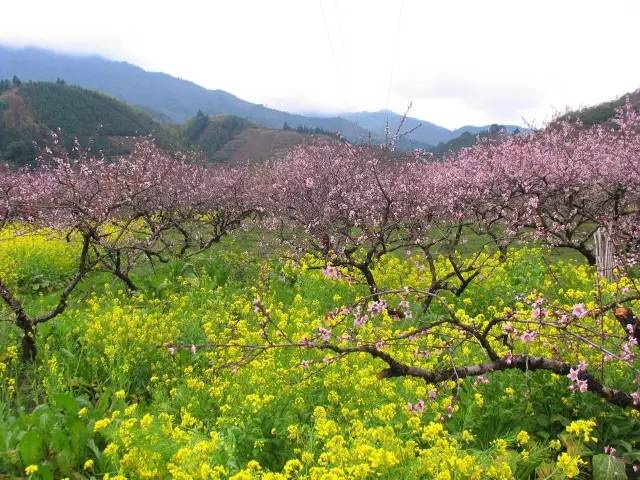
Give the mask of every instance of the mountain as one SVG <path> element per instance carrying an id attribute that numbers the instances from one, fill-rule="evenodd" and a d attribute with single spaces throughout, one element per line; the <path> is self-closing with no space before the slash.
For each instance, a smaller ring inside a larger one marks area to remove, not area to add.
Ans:
<path id="1" fill-rule="evenodd" d="M 557 121 L 578 118 L 587 125 L 594 125 L 607 122 L 613 118 L 617 109 L 623 106 L 628 101 L 638 110 L 640 110 L 640 88 L 632 92 L 623 95 L 616 99 L 593 106 L 584 108 L 566 113 L 554 121 Z"/>
<path id="2" fill-rule="evenodd" d="M 198 111 L 198 113 L 184 125 L 182 130 L 185 138 L 188 143 L 204 153 L 207 158 L 212 158 L 214 154 L 220 150 L 224 145 L 246 129 L 254 126 L 249 122 L 243 118 L 227 115 L 220 115 L 213 117 L 206 115 L 202 111 Z"/>
<path id="3" fill-rule="evenodd" d="M 223 90 L 210 90 L 189 81 L 158 72 L 150 72 L 129 63 L 109 60 L 99 56 L 86 56 L 62 54 L 39 48 L 12 48 L 0 46 L 0 78 L 11 78 L 15 75 L 23 81 L 55 81 L 62 78 L 67 83 L 102 92 L 144 110 L 159 123 L 184 123 L 201 111 L 208 116 L 227 115 L 244 118 L 256 126 L 281 130 L 286 123 L 293 131 L 300 127 L 309 130 L 317 129 L 327 132 L 339 132 L 350 141 L 379 143 L 384 140 L 386 122 L 394 133 L 403 116 L 390 111 L 343 113 L 335 116 L 293 114 L 277 110 L 243 100 Z M 446 142 L 466 132 L 474 134 L 487 130 L 490 126 L 467 126 L 451 130 L 427 121 L 407 116 L 402 131 L 406 131 L 421 126 L 402 139 L 397 146 L 402 149 L 427 148 Z M 507 131 L 512 131 L 517 126 L 507 125 Z"/>
<path id="4" fill-rule="evenodd" d="M 94 147 L 104 151 L 107 155 L 126 153 L 131 145 L 131 138 L 152 134 L 160 145 L 169 148 L 173 148 L 182 142 L 176 130 L 159 124 L 146 112 L 129 106 L 115 99 L 93 91 L 61 83 L 31 82 L 19 82 L 11 83 L 7 80 L 0 82 L 0 163 L 10 163 L 14 165 L 21 165 L 32 163 L 36 152 L 34 141 L 41 146 L 48 144 L 51 140 L 51 132 L 60 129 L 62 142 L 69 148 L 76 137 L 84 144 L 91 138 L 94 142 Z"/>
<path id="5" fill-rule="evenodd" d="M 400 133 L 415 130 L 410 134 L 404 137 L 405 142 L 414 142 L 410 147 L 417 148 L 433 147 L 445 143 L 462 135 L 466 132 L 474 136 L 482 132 L 488 131 L 491 127 L 490 125 L 482 126 L 464 126 L 457 129 L 451 130 L 427 121 L 407 116 L 405 120 Z M 354 122 L 379 136 L 384 137 L 387 122 L 393 135 L 404 117 L 387 109 L 374 112 L 340 113 L 340 116 Z M 509 133 L 521 128 L 515 125 L 506 125 L 502 127 Z"/>
<path id="6" fill-rule="evenodd" d="M 52 82 L 59 78 L 64 79 L 67 83 L 99 91 L 146 110 L 159 121 L 181 123 L 194 116 L 200 110 L 209 115 L 225 114 L 241 117 L 261 126 L 272 128 L 282 128 L 285 122 L 292 127 L 304 126 L 308 128 L 318 128 L 333 132 L 339 131 L 353 142 L 368 138 L 369 132 L 352 122 L 343 118 L 308 117 L 280 111 L 246 101 L 222 90 L 209 90 L 189 81 L 158 72 L 149 72 L 128 63 L 112 61 L 98 56 L 81 56 L 61 54 L 37 48 L 23 48 L 17 49 L 0 46 L 0 78 L 12 78 L 15 74 L 20 80 L 45 81 Z"/>
<path id="7" fill-rule="evenodd" d="M 340 113 L 340 116 L 352 121 L 362 127 L 382 137 L 385 135 L 385 128 L 388 123 L 392 135 L 395 133 L 402 120 L 403 116 L 388 110 L 382 110 L 375 112 Z M 401 133 L 415 128 L 417 129 L 405 138 L 424 144 L 423 146 L 435 145 L 452 137 L 450 130 L 432 123 L 407 116 L 402 127 Z"/>
<path id="8" fill-rule="evenodd" d="M 459 136 L 465 133 L 469 133 L 475 135 L 491 130 L 496 124 L 491 125 L 477 126 L 464 126 L 457 129 L 451 131 L 452 136 L 450 140 Z M 522 127 L 517 125 L 499 125 L 500 128 L 505 130 L 508 133 L 514 133 L 514 131 L 521 131 L 526 130 Z"/>
<path id="9" fill-rule="evenodd" d="M 218 162 L 240 163 L 251 162 L 262 162 L 270 159 L 282 157 L 293 147 L 300 144 L 315 141 L 337 141 L 337 139 L 324 135 L 308 134 L 301 133 L 295 130 L 285 130 L 269 129 L 257 126 L 251 126 L 244 129 L 233 138 L 227 142 L 211 156 L 211 161 Z"/>
<path id="10" fill-rule="evenodd" d="M 59 131 L 62 142 L 67 148 L 71 147 L 76 137 L 84 146 L 91 139 L 94 150 L 101 150 L 108 157 L 127 153 L 141 136 L 153 135 L 159 145 L 168 150 L 190 150 L 200 154 L 203 159 L 210 162 L 233 162 L 262 161 L 282 155 L 295 145 L 319 139 L 337 141 L 336 137 L 320 130 L 311 131 L 301 127 L 297 130 L 271 129 L 259 126 L 239 117 L 228 115 L 209 116 L 200 111 L 182 126 L 167 125 L 156 122 L 148 112 L 128 105 L 112 97 L 79 87 L 66 85 L 60 79 L 57 83 L 41 82 L 23 82 L 0 79 L 0 164 L 20 166 L 34 163 L 37 150 L 35 144 L 41 147 L 51 144 L 51 131 Z"/>
<path id="11" fill-rule="evenodd" d="M 225 115 L 209 116 L 200 111 L 191 119 L 182 128 L 184 140 L 192 149 L 202 152 L 210 162 L 227 162 L 234 163 L 259 162 L 283 156 L 295 145 L 315 141 L 337 142 L 338 138 L 334 135 L 319 129 L 312 130 L 302 127 L 293 129 L 286 125 L 284 129 L 270 129 L 256 125 L 240 117 Z"/>
<path id="12" fill-rule="evenodd" d="M 461 129 L 462 133 L 446 142 L 442 142 L 429 150 L 437 156 L 442 156 L 446 154 L 455 152 L 463 148 L 472 146 L 477 142 L 479 138 L 483 138 L 487 137 L 496 138 L 506 134 L 514 134 L 519 132 L 519 128 L 508 128 L 511 126 L 506 126 L 494 124 L 485 129 L 481 129 L 481 127 L 472 127 L 467 130 L 464 127 Z"/>

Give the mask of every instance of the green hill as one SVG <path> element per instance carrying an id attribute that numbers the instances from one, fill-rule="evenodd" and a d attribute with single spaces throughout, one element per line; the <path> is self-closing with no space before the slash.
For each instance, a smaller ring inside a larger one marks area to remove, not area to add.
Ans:
<path id="1" fill-rule="evenodd" d="M 60 131 L 63 144 L 69 148 L 77 137 L 84 146 L 91 140 L 95 150 L 101 150 L 108 156 L 126 154 L 140 136 L 152 135 L 160 146 L 168 150 L 194 150 L 201 153 L 204 159 L 211 162 L 232 162 L 261 161 L 283 154 L 293 146 L 319 136 L 315 131 L 265 128 L 233 115 L 208 116 L 200 111 L 182 126 L 160 124 L 153 119 L 150 113 L 128 105 L 114 98 L 86 89 L 66 85 L 61 80 L 55 83 L 39 82 L 24 83 L 17 80 L 0 80 L 0 164 L 19 166 L 33 164 L 37 150 L 36 145 L 43 146 L 50 144 L 52 131 Z"/>
<path id="2" fill-rule="evenodd" d="M 442 142 L 429 150 L 437 156 L 441 156 L 448 153 L 452 153 L 464 148 L 473 146 L 478 140 L 480 138 L 491 137 L 495 137 L 499 135 L 504 135 L 517 134 L 521 131 L 517 128 L 510 130 L 510 126 L 506 126 L 494 124 L 483 130 L 465 131 L 461 134 L 451 139 L 446 142 Z"/>
<path id="3" fill-rule="evenodd" d="M 159 124 L 147 113 L 127 105 L 111 97 L 75 86 L 68 86 L 63 83 L 31 82 L 25 83 L 4 81 L 0 90 L 0 162 L 16 165 L 25 165 L 33 162 L 36 150 L 34 143 L 45 146 L 50 140 L 50 131 L 60 129 L 62 141 L 66 146 L 70 146 L 74 138 L 78 138 L 82 144 L 86 144 L 91 138 L 94 142 L 94 148 L 102 150 L 108 155 L 122 154 L 128 151 L 134 137 L 154 135 L 159 143 L 166 147 L 173 147 L 183 143 L 177 130 Z"/>
<path id="4" fill-rule="evenodd" d="M 320 128 L 329 132 L 340 131 L 342 135 L 356 142 L 368 138 L 369 132 L 356 124 L 343 118 L 333 117 L 309 117 L 281 111 L 243 100 L 223 90 L 209 90 L 191 82 L 158 72 L 149 72 L 125 62 L 116 62 L 96 56 L 67 55 L 36 48 L 10 48 L 0 45 L 0 78 L 10 78 L 15 75 L 24 80 L 55 82 L 56 78 L 64 78 L 68 83 L 103 92 L 130 104 L 144 108 L 154 115 L 155 120 L 182 123 L 193 117 L 199 109 L 210 115 L 226 114 L 245 118 L 256 125 L 280 130 L 285 122 L 292 127 Z"/>
<path id="5" fill-rule="evenodd" d="M 234 163 L 259 162 L 282 156 L 293 146 L 313 140 L 320 139 L 327 141 L 337 141 L 336 137 L 318 129 L 308 129 L 301 127 L 293 129 L 286 124 L 283 129 L 274 129 L 262 127 L 254 124 L 242 118 L 231 115 L 223 115 L 209 116 L 199 111 L 196 116 L 185 123 L 182 129 L 182 135 L 186 144 L 196 151 L 200 151 L 209 162 L 225 162 Z"/>
<path id="6" fill-rule="evenodd" d="M 579 118 L 585 125 L 594 125 L 607 122 L 613 118 L 616 110 L 624 105 L 628 99 L 636 109 L 640 109 L 640 89 L 633 92 L 628 93 L 614 100 L 596 105 L 569 112 L 563 115 L 555 121 L 575 118 Z"/>
<path id="7" fill-rule="evenodd" d="M 199 111 L 196 116 L 189 120 L 183 127 L 183 135 L 187 143 L 197 148 L 203 152 L 208 159 L 211 159 L 224 145 L 235 137 L 245 129 L 251 126 L 251 123 L 244 119 L 229 115 L 219 115 L 211 117 Z"/>

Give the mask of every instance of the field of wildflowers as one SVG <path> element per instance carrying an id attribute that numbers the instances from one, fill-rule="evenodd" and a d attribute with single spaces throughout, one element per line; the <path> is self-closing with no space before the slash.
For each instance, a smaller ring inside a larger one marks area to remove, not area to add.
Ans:
<path id="1" fill-rule="evenodd" d="M 443 160 L 379 148 L 327 142 L 298 146 L 280 160 L 261 165 L 213 166 L 160 150 L 150 138 L 138 143 L 130 155 L 111 162 L 77 144 L 69 153 L 56 144 L 41 153 L 38 168 L 0 171 L 0 476 L 33 479 L 312 479 L 487 479 L 637 478 L 640 473 L 640 375 L 637 355 L 640 339 L 640 116 L 630 103 L 616 114 L 613 126 L 587 126 L 566 121 L 528 134 L 484 141 Z"/>
<path id="2" fill-rule="evenodd" d="M 25 366 L 18 357 L 19 329 L 4 321 L 0 333 L 0 470 L 6 478 L 199 479 L 240 479 L 462 478 L 626 478 L 640 460 L 640 415 L 637 409 L 613 406 L 594 393 L 577 388 L 578 377 L 534 370 L 511 370 L 432 383 L 416 377 L 380 378 L 386 363 L 365 353 L 343 354 L 329 350 L 278 346 L 278 338 L 301 343 L 319 333 L 336 338 L 356 327 L 360 341 L 382 342 L 427 321 L 409 291 L 400 299 L 369 301 L 366 320 L 351 317 L 338 309 L 368 295 L 367 283 L 342 271 L 322 269 L 311 256 L 290 260 L 273 243 L 248 232 L 226 240 L 217 249 L 192 261 L 177 260 L 156 267 L 142 266 L 131 275 L 142 288 L 131 294 L 107 275 L 96 273 L 85 282 L 63 314 L 38 328 L 38 361 Z M 583 321 L 584 333 L 600 339 L 620 328 L 615 318 L 592 313 L 627 292 L 634 280 L 624 276 L 612 282 L 598 279 L 594 269 L 577 259 L 536 246 L 519 246 L 459 296 L 447 295 L 445 304 L 435 307 L 434 317 L 452 309 L 461 320 L 483 326 L 498 313 L 509 312 L 511 320 L 493 346 L 500 356 L 541 355 L 551 358 L 576 358 L 600 372 L 609 385 L 633 390 L 635 364 L 608 359 L 602 350 L 564 337 L 558 326 L 539 322 L 540 309 L 564 311 Z M 46 306 L 79 251 L 72 244 L 44 236 L 14 235 L 0 243 L 0 269 L 15 273 L 12 280 L 36 308 Z M 473 342 L 442 340 L 457 334 L 444 324 L 421 337 L 418 346 L 390 341 L 379 348 L 427 370 L 443 364 L 464 365 L 476 363 L 481 352 Z M 389 291 L 409 285 L 417 289 L 429 287 L 428 266 L 423 257 L 407 253 L 384 257 L 374 269 L 381 290 Z M 38 279 L 37 290 L 19 279 Z M 640 301 L 628 305 L 640 310 Z"/>

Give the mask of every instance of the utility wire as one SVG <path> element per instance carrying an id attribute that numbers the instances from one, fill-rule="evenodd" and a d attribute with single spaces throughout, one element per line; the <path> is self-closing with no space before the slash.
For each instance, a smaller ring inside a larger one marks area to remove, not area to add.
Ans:
<path id="1" fill-rule="evenodd" d="M 335 50 L 331 37 L 330 31 L 328 25 L 324 7 L 323 0 L 319 0 L 320 8 L 322 16 L 324 26 L 327 36 L 328 42 L 337 76 L 339 85 L 341 91 L 343 104 L 346 111 L 347 105 L 344 84 L 341 73 L 341 69 L 339 67 Z"/>
<path id="2" fill-rule="evenodd" d="M 401 32 L 402 18 L 404 6 L 404 0 L 400 0 L 400 5 L 396 30 L 394 42 L 394 46 L 392 54 L 392 60 L 389 78 L 387 96 L 385 107 L 385 110 L 389 108 L 390 99 L 394 73 L 396 66 L 398 54 L 400 33 Z"/>

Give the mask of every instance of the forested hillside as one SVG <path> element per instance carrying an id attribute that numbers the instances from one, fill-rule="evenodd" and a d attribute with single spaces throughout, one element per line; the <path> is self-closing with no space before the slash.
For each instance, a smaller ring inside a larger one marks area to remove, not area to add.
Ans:
<path id="1" fill-rule="evenodd" d="M 614 100 L 596 105 L 569 112 L 559 118 L 559 120 L 577 118 L 587 125 L 596 125 L 609 121 L 615 114 L 616 110 L 623 106 L 628 101 L 636 107 L 640 107 L 640 89 L 633 92 L 625 94 Z"/>
<path id="2" fill-rule="evenodd" d="M 169 151 L 186 150 L 200 152 L 204 160 L 211 162 L 229 162 L 262 161 L 272 157 L 284 155 L 288 149 L 318 136 L 327 137 L 327 132 L 320 129 L 297 128 L 273 129 L 258 126 L 240 117 L 229 115 L 210 116 L 200 111 L 182 126 L 162 124 L 155 121 L 149 113 L 97 92 L 66 84 L 60 78 L 56 83 L 40 82 L 23 82 L 17 78 L 0 81 L 0 162 L 18 166 L 34 163 L 38 147 L 50 144 L 52 132 L 58 132 L 65 147 L 69 148 L 76 137 L 84 147 L 91 141 L 93 150 L 100 150 L 109 157 L 128 153 L 134 144 L 144 136 L 153 136 L 159 146 Z"/>
<path id="3" fill-rule="evenodd" d="M 161 145 L 171 148 L 182 144 L 177 130 L 163 126 L 154 121 L 149 114 L 129 106 L 108 96 L 78 87 L 65 85 L 61 80 L 56 83 L 38 82 L 22 82 L 16 78 L 13 82 L 3 81 L 4 88 L 0 95 L 0 162 L 18 165 L 33 163 L 36 150 L 34 143 L 42 146 L 50 143 L 52 131 L 59 132 L 63 143 L 68 147 L 76 137 L 84 145 L 91 139 L 94 143 L 94 148 L 102 150 L 109 155 L 128 152 L 131 137 L 153 135 Z"/>
<path id="4" fill-rule="evenodd" d="M 14 74 L 24 80 L 52 82 L 62 77 L 68 83 L 103 92 L 130 104 L 143 108 L 152 114 L 156 120 L 183 123 L 193 116 L 200 110 L 209 115 L 225 114 L 239 116 L 264 127 L 280 129 L 285 122 L 294 127 L 320 128 L 332 132 L 339 131 L 345 136 L 355 141 L 367 138 L 369 132 L 351 121 L 341 118 L 310 117 L 281 111 L 246 101 L 222 90 L 210 90 L 189 81 L 158 72 L 149 72 L 125 62 L 117 62 L 96 56 L 81 56 L 60 54 L 37 48 L 14 49 L 0 46 L 0 78 L 11 78 Z"/>

